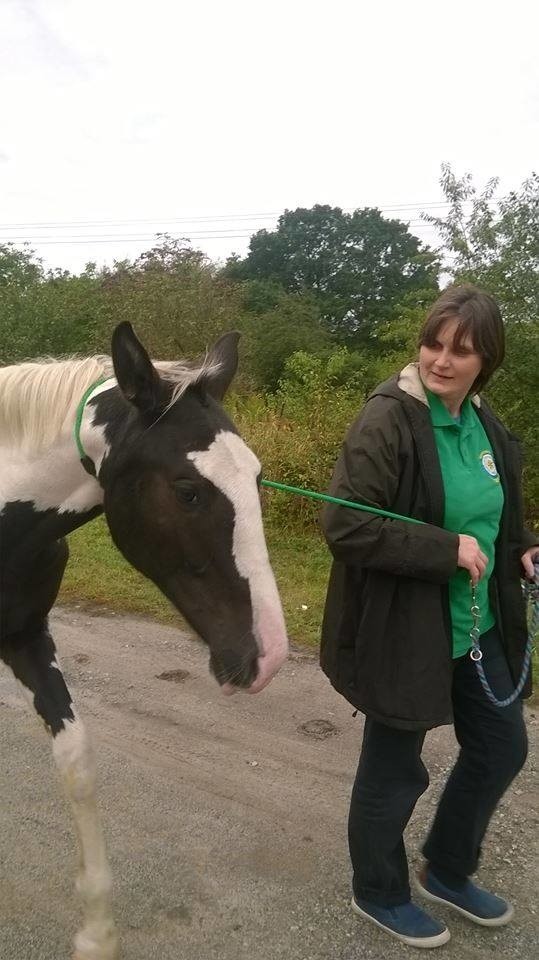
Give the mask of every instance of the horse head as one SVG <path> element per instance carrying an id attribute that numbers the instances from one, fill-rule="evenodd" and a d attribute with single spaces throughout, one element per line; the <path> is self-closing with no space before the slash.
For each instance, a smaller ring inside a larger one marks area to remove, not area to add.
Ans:
<path id="1" fill-rule="evenodd" d="M 240 687 L 256 693 L 268 683 L 286 658 L 287 642 L 282 610 L 265 543 L 259 495 L 260 464 L 220 405 L 237 369 L 237 332 L 222 336 L 195 375 L 180 382 L 153 363 L 128 322 L 115 329 L 112 340 L 112 359 L 118 388 L 101 392 L 92 403 L 92 427 L 102 429 L 106 444 L 98 476 L 104 491 L 104 509 L 112 539 L 129 562 L 157 585 L 210 647 L 210 667 L 225 693 Z"/>

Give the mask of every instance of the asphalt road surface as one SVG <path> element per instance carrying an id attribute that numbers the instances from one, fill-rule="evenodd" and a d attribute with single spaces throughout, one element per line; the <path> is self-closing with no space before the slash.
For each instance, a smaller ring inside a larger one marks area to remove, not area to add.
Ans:
<path id="1" fill-rule="evenodd" d="M 387 960 L 418 955 L 353 915 L 349 909 L 350 875 L 346 844 L 347 807 L 363 722 L 331 688 L 311 656 L 296 651 L 268 689 L 258 696 L 223 697 L 209 675 L 205 648 L 177 630 L 147 621 L 64 608 L 56 611 L 51 622 L 67 680 L 96 747 L 102 810 L 114 880 L 114 907 L 125 960 Z M 69 960 L 71 940 L 80 916 L 73 885 L 76 853 L 69 812 L 62 795 L 45 733 L 29 711 L 8 671 L 0 670 L 0 960 Z M 436 954 L 449 960 L 491 960 L 494 951 L 507 960 L 531 960 L 538 955 L 539 928 L 537 843 L 539 816 L 537 769 L 538 720 L 532 708 L 527 711 L 531 743 L 530 760 L 495 815 L 485 846 L 480 881 L 514 901 L 515 922 L 499 931 L 479 928 L 443 910 L 433 911 L 450 923 L 453 940 Z M 412 868 L 419 863 L 419 846 L 456 749 L 451 729 L 443 728 L 428 734 L 424 756 L 431 775 L 431 787 L 419 803 L 406 835 Z"/>

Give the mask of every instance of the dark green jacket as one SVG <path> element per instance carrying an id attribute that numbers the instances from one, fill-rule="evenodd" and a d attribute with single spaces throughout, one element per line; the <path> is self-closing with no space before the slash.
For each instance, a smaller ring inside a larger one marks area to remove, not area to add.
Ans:
<path id="1" fill-rule="evenodd" d="M 325 508 L 322 523 L 333 558 L 322 630 L 321 665 L 335 688 L 356 708 L 380 721 L 404 729 L 425 729 L 451 722 L 452 647 L 447 583 L 457 569 L 458 535 L 442 528 L 444 513 L 443 482 L 428 405 L 415 363 L 377 388 L 350 429 L 335 468 L 330 494 L 426 521 L 428 526 L 385 519 L 333 504 Z M 478 397 L 472 399 L 491 445 L 506 498 L 496 545 L 495 569 L 490 582 L 491 598 L 514 680 L 519 678 L 527 637 L 525 610 L 521 589 L 521 554 L 538 540 L 523 529 L 520 445 Z M 523 695 L 530 695 L 530 681 Z"/>

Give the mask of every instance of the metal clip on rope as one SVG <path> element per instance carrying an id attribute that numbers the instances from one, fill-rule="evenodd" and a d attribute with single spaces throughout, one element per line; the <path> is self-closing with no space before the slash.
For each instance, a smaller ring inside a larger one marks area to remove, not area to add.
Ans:
<path id="1" fill-rule="evenodd" d="M 531 606 L 531 613 L 528 640 L 526 647 L 521 676 L 513 693 L 502 701 L 497 698 L 491 688 L 486 677 L 482 661 L 483 655 L 480 645 L 480 631 L 479 624 L 481 616 L 476 596 L 476 587 L 472 584 L 472 603 L 470 611 L 473 623 L 470 633 L 470 638 L 472 645 L 470 652 L 470 658 L 474 661 L 481 684 L 488 699 L 495 705 L 502 708 L 510 705 L 519 697 L 525 684 L 530 667 L 534 639 L 539 631 L 539 562 L 534 562 L 534 581 L 528 581 L 523 584 L 523 592 Z"/>

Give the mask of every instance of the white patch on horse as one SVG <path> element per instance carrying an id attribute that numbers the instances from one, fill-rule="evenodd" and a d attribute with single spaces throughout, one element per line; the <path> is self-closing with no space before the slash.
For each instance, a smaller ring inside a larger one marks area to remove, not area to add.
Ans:
<path id="1" fill-rule="evenodd" d="M 55 508 L 59 513 L 67 512 L 84 513 L 103 502 L 103 492 L 98 482 L 85 471 L 78 456 L 73 433 L 75 420 L 74 399 L 67 403 L 64 396 L 64 410 L 59 398 L 57 410 L 53 407 L 51 397 L 47 396 L 46 390 L 58 384 L 58 372 L 69 371 L 70 363 L 55 365 L 28 365 L 36 369 L 31 371 L 33 378 L 41 371 L 46 378 L 42 384 L 45 392 L 44 409 L 50 411 L 53 422 L 46 443 L 30 442 L 37 427 L 42 422 L 37 415 L 33 418 L 28 414 L 29 422 L 25 423 L 20 410 L 14 437 L 6 430 L 0 430 L 0 457 L 2 464 L 2 472 L 0 478 L 0 509 L 6 502 L 31 502 L 37 512 Z M 82 362 L 72 365 L 79 376 Z M 27 401 L 37 403 L 37 397 L 30 393 Z M 69 391 L 78 393 L 72 383 Z M 95 363 L 89 373 L 96 374 Z M 24 394 L 18 401 L 21 406 Z M 101 438 L 101 450 L 105 448 Z M 101 387 L 110 386 L 109 382 Z"/>
<path id="2" fill-rule="evenodd" d="M 82 900 L 84 924 L 75 939 L 76 956 L 87 958 L 97 957 L 101 960 L 114 960 L 117 956 L 117 938 L 110 907 L 111 878 L 106 856 L 101 826 L 96 804 L 94 760 L 84 726 L 76 715 L 73 721 L 66 720 L 64 729 L 53 738 L 53 754 L 71 804 L 81 850 L 80 870 L 77 882 L 77 888 Z"/>
<path id="3" fill-rule="evenodd" d="M 84 469 L 78 456 L 74 438 L 74 417 L 70 411 L 62 429 L 48 449 L 37 449 L 34 453 L 19 447 L 0 448 L 0 457 L 3 465 L 0 480 L 0 510 L 6 502 L 31 502 L 36 510 L 56 509 L 60 513 L 68 511 L 83 513 L 103 502 L 103 491 L 97 480 Z M 103 426 L 94 425 L 95 407 L 87 402 L 83 414 L 81 425 L 81 437 L 85 451 L 95 464 L 97 472 L 108 449 Z M 117 385 L 115 378 L 110 378 L 92 391 L 91 399 Z"/>
<path id="4" fill-rule="evenodd" d="M 95 479 L 88 475 L 73 452 L 74 443 L 72 432 L 66 436 L 58 438 L 54 445 L 45 451 L 40 451 L 33 455 L 19 450 L 0 448 L 0 458 L 2 462 L 2 471 L 0 479 L 0 508 L 4 503 L 17 501 L 33 503 L 36 510 L 56 509 L 60 512 L 68 511 L 85 512 L 102 501 L 102 491 Z"/>
<path id="5" fill-rule="evenodd" d="M 220 431 L 207 450 L 190 452 L 188 457 L 202 476 L 211 481 L 230 501 L 234 510 L 233 554 L 238 573 L 248 581 L 253 609 L 253 631 L 260 650 L 258 676 L 248 691 L 255 694 L 266 686 L 287 657 L 288 644 L 282 608 L 273 573 L 269 562 L 263 529 L 260 502 L 256 481 L 260 468 L 259 462 L 253 453 L 239 436 L 229 431 Z"/>
<path id="6" fill-rule="evenodd" d="M 103 494 L 96 480 L 87 474 L 73 452 L 74 440 L 71 436 L 47 450 L 34 455 L 20 451 L 0 449 L 0 458 L 2 462 L 2 474 L 0 478 L 0 508 L 6 503 L 12 503 L 17 500 L 23 503 L 33 503 L 36 510 L 54 509 L 61 513 L 67 510 L 83 513 L 102 501 Z"/>

